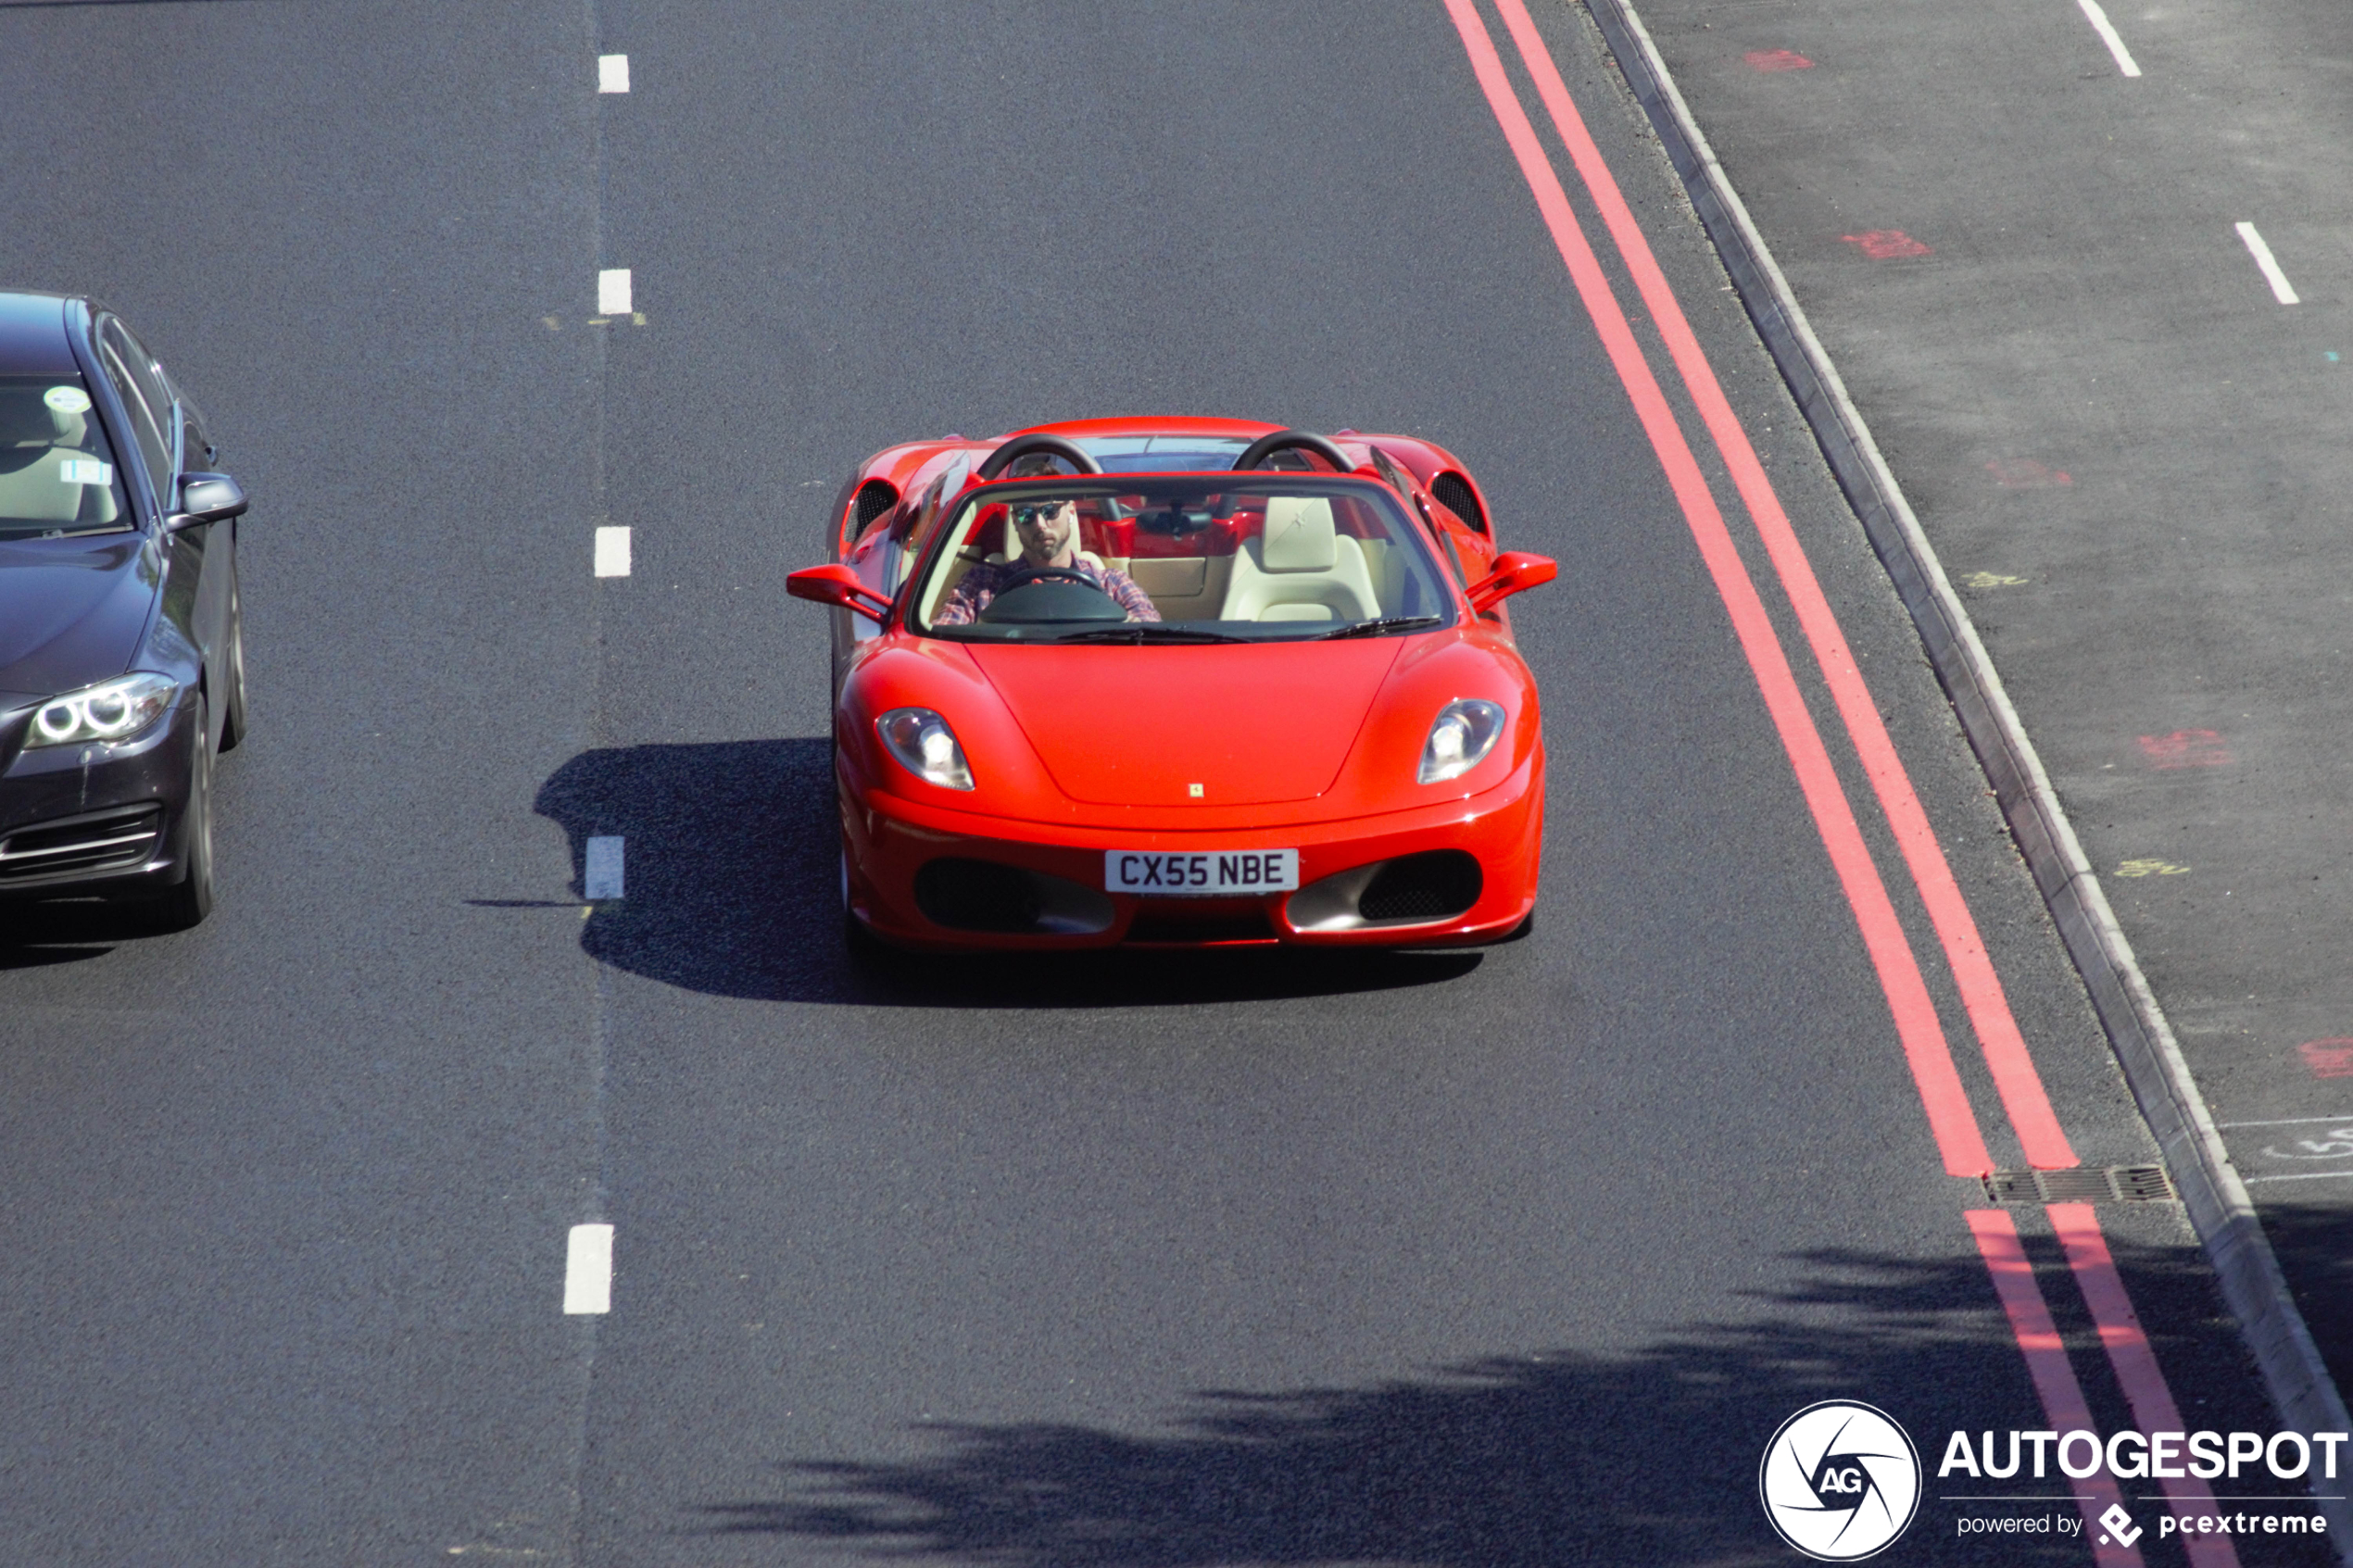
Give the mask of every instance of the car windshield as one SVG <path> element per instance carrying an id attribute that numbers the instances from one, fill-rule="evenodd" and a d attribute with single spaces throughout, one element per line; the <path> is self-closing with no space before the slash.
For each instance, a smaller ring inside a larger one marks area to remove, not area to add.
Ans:
<path id="1" fill-rule="evenodd" d="M 117 531 L 129 526 L 122 481 L 82 377 L 0 375 L 0 537 L 48 536 Z"/>
<path id="2" fill-rule="evenodd" d="M 930 635 L 990 641 L 1198 644 L 1406 633 L 1452 624 L 1455 610 L 1425 539 L 1391 495 L 1376 483 L 1344 477 L 1253 472 L 1250 474 L 1116 475 L 991 485 L 965 499 L 934 551 L 913 600 L 912 625 Z"/>

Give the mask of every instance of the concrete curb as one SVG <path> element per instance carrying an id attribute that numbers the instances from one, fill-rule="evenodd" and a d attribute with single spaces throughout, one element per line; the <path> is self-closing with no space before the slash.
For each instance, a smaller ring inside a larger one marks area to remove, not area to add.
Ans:
<path id="1" fill-rule="evenodd" d="M 1912 619 L 2077 968 L 2268 1386 L 2288 1426 L 2304 1432 L 2353 1430 L 2346 1406 L 2309 1332 L 2185 1060 L 1963 605 L 1831 360 L 1685 103 L 1630 0 L 1584 0 L 1661 140 L 1724 265 Z M 2353 1506 L 2322 1503 L 2344 1562 L 2353 1565 Z"/>

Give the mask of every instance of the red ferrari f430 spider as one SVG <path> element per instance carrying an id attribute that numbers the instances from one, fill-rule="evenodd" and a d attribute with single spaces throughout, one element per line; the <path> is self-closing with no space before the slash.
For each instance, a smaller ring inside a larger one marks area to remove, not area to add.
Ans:
<path id="1" fill-rule="evenodd" d="M 1537 685 L 1516 647 L 1504 600 L 1556 574 L 1552 559 L 1498 549 L 1484 498 L 1454 457 L 1428 441 L 1203 419 L 1123 419 L 1061 422 L 984 443 L 952 437 L 888 447 L 854 472 L 829 517 L 831 562 L 792 573 L 790 593 L 833 607 L 834 743 L 841 829 L 843 901 L 851 934 L 918 949 L 1263 945 L 1462 947 L 1504 939 L 1533 917 L 1541 855 L 1545 758 Z"/>

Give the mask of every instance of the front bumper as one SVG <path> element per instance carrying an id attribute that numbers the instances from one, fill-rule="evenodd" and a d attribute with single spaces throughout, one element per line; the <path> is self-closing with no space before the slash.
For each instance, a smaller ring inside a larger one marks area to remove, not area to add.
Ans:
<path id="1" fill-rule="evenodd" d="M 1371 817 L 1261 829 L 1185 832 L 1035 825 L 912 802 L 838 778 L 850 911 L 875 934 L 896 946 L 923 950 L 1273 946 L 1441 947 L 1489 944 L 1516 931 L 1534 909 L 1541 853 L 1544 767 L 1539 751 L 1504 783 L 1478 796 Z M 1158 898 L 1104 891 L 1105 851 L 1243 851 L 1278 847 L 1299 850 L 1299 891 L 1249 897 Z M 1447 865 L 1448 852 L 1477 863 L 1470 879 L 1440 877 L 1441 915 L 1413 910 L 1411 897 L 1365 898 L 1381 868 L 1417 858 L 1407 870 Z M 943 868 L 978 865 L 943 896 Z M 1446 885 L 1477 889 L 1465 908 L 1442 896 Z"/>
<path id="2" fill-rule="evenodd" d="M 161 894 L 185 875 L 185 813 L 195 740 L 196 704 L 184 699 L 148 730 L 125 743 L 21 749 L 19 740 L 30 712 L 1 719 L 0 771 L 0 903 L 97 896 L 139 897 Z"/>

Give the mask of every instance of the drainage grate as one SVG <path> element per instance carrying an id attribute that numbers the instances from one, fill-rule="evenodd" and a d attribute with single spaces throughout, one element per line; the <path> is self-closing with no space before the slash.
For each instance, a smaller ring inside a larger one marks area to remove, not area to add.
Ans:
<path id="1" fill-rule="evenodd" d="M 1982 1178 L 1988 1200 L 1999 1205 L 2032 1205 L 2060 1202 L 2132 1202 L 2176 1200 L 2177 1195 L 2162 1166 L 2145 1166 L 1996 1172 Z"/>

